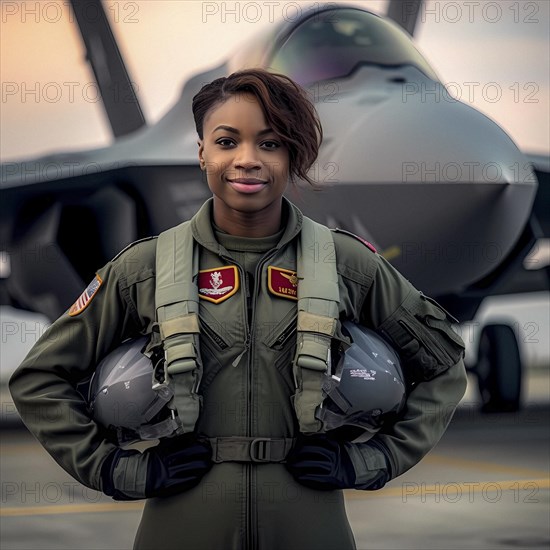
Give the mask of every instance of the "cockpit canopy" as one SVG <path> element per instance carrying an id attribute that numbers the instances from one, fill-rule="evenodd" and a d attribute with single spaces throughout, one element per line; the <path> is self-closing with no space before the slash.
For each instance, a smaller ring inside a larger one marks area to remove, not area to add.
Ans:
<path id="1" fill-rule="evenodd" d="M 363 64 L 392 67 L 413 65 L 434 81 L 440 80 L 427 62 L 414 46 L 410 37 L 399 26 L 388 20 L 366 11 L 354 8 L 337 8 L 307 13 L 294 23 L 285 22 L 272 33 L 264 34 L 242 49 L 244 55 L 234 59 L 231 69 L 235 70 L 260 66 L 275 72 L 283 73 L 302 85 L 308 85 L 314 82 L 347 77 Z"/>

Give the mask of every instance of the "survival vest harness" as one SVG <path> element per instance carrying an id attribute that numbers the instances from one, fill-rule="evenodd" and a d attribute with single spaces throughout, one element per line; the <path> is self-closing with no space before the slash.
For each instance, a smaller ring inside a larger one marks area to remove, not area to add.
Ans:
<path id="1" fill-rule="evenodd" d="M 197 283 L 199 270 L 199 248 L 194 241 L 189 220 L 160 234 L 157 241 L 155 302 L 158 332 L 149 347 L 149 354 L 162 343 L 165 359 L 156 362 L 153 378 L 153 389 L 160 391 L 168 385 L 174 396 L 169 406 L 181 425 L 179 433 L 193 432 L 200 410 L 200 398 L 198 391 L 203 369 L 200 355 L 199 336 L 199 296 Z M 300 281 L 297 290 L 298 297 L 297 344 L 293 367 L 296 390 L 294 405 L 301 432 L 311 433 L 323 431 L 323 423 L 315 418 L 315 409 L 323 401 L 322 388 L 326 373 L 330 366 L 330 348 L 337 324 L 339 309 L 338 277 L 335 262 L 318 261 L 315 250 L 326 250 L 334 246 L 331 230 L 305 216 L 297 246 L 297 271 Z M 283 440 L 280 446 L 263 444 L 265 438 L 236 438 L 212 438 L 239 440 L 236 444 L 244 448 L 245 459 L 250 454 L 253 461 L 276 461 L 284 459 L 293 440 Z M 256 456 L 258 448 L 264 449 L 264 458 Z M 210 440 L 214 444 L 219 443 L 220 450 L 227 442 Z M 180 260 L 193 257 L 193 262 Z"/>

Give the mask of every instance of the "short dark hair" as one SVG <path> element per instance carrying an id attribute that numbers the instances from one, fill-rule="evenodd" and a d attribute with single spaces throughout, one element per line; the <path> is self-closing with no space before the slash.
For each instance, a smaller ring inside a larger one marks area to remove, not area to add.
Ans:
<path id="1" fill-rule="evenodd" d="M 198 137 L 203 140 L 203 124 L 208 111 L 214 106 L 225 101 L 231 96 L 241 93 L 251 93 L 256 97 L 264 112 L 266 119 L 289 151 L 289 168 L 291 180 L 294 181 L 295 176 L 315 185 L 307 173 L 317 157 L 322 138 L 322 128 L 316 111 L 305 90 L 285 75 L 274 73 L 261 69 L 249 69 L 232 73 L 227 77 L 219 78 L 206 85 L 193 97 L 192 108 Z"/>

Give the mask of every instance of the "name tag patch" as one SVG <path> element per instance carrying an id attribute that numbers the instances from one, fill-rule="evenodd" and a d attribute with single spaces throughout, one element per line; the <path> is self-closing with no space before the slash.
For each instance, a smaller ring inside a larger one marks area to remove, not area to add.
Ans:
<path id="1" fill-rule="evenodd" d="M 227 299 L 236 293 L 239 287 L 239 280 L 238 271 L 236 266 L 224 266 L 211 269 L 201 270 L 198 277 L 199 297 L 217 304 Z"/>
<path id="2" fill-rule="evenodd" d="M 294 271 L 272 266 L 268 266 L 268 288 L 271 293 L 277 296 L 294 300 L 298 300 L 297 293 L 298 278 L 296 272 Z"/>
<path id="3" fill-rule="evenodd" d="M 79 314 L 86 308 L 99 289 L 103 281 L 102 280 L 99 275 L 96 275 L 92 282 L 91 282 L 77 300 L 71 307 L 68 312 L 70 316 L 74 316 Z"/>

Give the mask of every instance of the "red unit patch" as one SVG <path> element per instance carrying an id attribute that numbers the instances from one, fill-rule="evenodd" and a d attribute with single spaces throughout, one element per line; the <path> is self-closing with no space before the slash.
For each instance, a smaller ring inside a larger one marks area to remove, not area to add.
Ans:
<path id="1" fill-rule="evenodd" d="M 370 242 L 359 236 L 349 231 L 343 229 L 337 228 L 333 229 L 333 231 L 341 233 L 344 233 L 356 239 L 366 246 L 368 249 L 375 253 L 377 253 L 377 249 Z"/>
<path id="2" fill-rule="evenodd" d="M 298 300 L 297 292 L 298 278 L 295 271 L 285 269 L 272 266 L 268 266 L 268 287 L 271 293 L 278 296 L 294 300 Z"/>
<path id="3" fill-rule="evenodd" d="M 71 307 L 68 312 L 70 316 L 75 316 L 82 312 L 88 305 L 99 289 L 103 281 L 102 280 L 99 275 L 96 275 L 92 282 L 88 286 L 73 305 Z"/>
<path id="4" fill-rule="evenodd" d="M 360 237 L 358 237 L 361 242 L 367 246 L 372 252 L 377 253 L 377 251 L 376 249 L 371 243 Z"/>
<path id="5" fill-rule="evenodd" d="M 199 291 L 199 297 L 217 304 L 227 299 L 236 293 L 239 287 L 239 280 L 238 271 L 236 266 L 224 266 L 216 268 L 199 271 L 198 281 Z"/>

